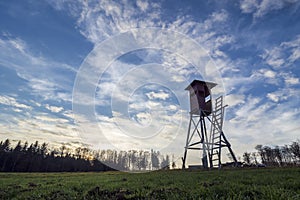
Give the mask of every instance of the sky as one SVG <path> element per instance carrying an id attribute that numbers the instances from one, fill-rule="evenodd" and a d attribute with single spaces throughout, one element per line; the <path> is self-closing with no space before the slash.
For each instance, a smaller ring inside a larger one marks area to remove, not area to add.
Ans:
<path id="1" fill-rule="evenodd" d="M 0 1 L 0 138 L 33 142 L 37 140 L 58 146 L 64 144 L 69 147 L 88 146 L 95 149 L 104 149 L 111 148 L 119 150 L 138 149 L 154 149 L 173 154 L 179 159 L 183 154 L 189 119 L 189 97 L 185 88 L 194 79 L 216 82 L 218 86 L 212 90 L 213 98 L 221 95 L 225 95 L 226 113 L 223 130 L 239 158 L 245 151 L 252 152 L 257 144 L 273 146 L 288 144 L 300 138 L 300 80 L 300 0 L 279 0 L 199 1 L 193 0 L 133 1 L 129 0 L 111 1 L 70 0 L 58 1 L 54 0 L 32 1 L 11 0 Z"/>

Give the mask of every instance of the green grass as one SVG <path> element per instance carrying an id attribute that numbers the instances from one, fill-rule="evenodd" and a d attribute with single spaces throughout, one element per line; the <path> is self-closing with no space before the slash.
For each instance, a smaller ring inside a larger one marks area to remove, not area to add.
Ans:
<path id="1" fill-rule="evenodd" d="M 148 173 L 133 174 L 120 172 L 90 173 L 0 173 L 0 199 L 100 199 L 219 199 L 285 199 L 300 199 L 300 168 L 285 168 L 267 169 L 249 169 L 201 171 L 183 171 L 179 170 L 169 171 L 159 171 Z"/>

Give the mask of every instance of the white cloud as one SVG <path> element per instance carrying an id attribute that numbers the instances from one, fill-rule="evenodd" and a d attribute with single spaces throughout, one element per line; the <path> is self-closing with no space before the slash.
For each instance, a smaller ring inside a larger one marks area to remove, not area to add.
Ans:
<path id="1" fill-rule="evenodd" d="M 240 3 L 240 9 L 241 9 L 243 13 L 251 13 L 255 11 L 259 5 L 259 4 L 257 0 L 241 0 Z"/>
<path id="2" fill-rule="evenodd" d="M 264 68 L 262 69 L 258 69 L 260 70 L 256 71 L 257 74 L 255 75 L 259 76 L 260 75 L 264 77 L 265 78 L 270 78 L 272 79 L 276 77 L 276 72 L 272 70 Z"/>
<path id="3" fill-rule="evenodd" d="M 283 47 L 284 50 L 290 50 L 291 53 L 290 54 L 288 58 L 288 60 L 291 64 L 292 63 L 299 59 L 300 57 L 300 35 L 297 35 L 296 39 L 286 42 L 281 43 L 281 45 L 279 46 Z"/>
<path id="4" fill-rule="evenodd" d="M 296 103 L 298 99 L 298 95 L 300 94 L 300 90 L 295 89 L 291 88 L 289 88 L 289 85 L 286 86 L 282 88 L 279 88 L 279 89 L 273 92 L 268 93 L 267 96 L 269 99 L 277 103 L 277 102 L 289 100 L 290 101 L 292 101 L 293 98 Z M 292 106 L 294 103 L 289 102 L 290 105 Z M 288 104 L 287 102 L 286 104 Z"/>
<path id="5" fill-rule="evenodd" d="M 178 111 L 178 107 L 175 105 L 169 105 L 168 109 L 171 111 Z"/>
<path id="6" fill-rule="evenodd" d="M 139 8 L 144 12 L 148 9 L 149 5 L 150 4 L 146 1 L 138 0 L 137 1 L 136 3 Z"/>
<path id="7" fill-rule="evenodd" d="M 229 105 L 230 106 L 234 106 L 242 104 L 246 103 L 245 102 L 245 95 L 233 94 L 228 94 L 230 95 L 226 95 L 225 98 L 225 103 Z"/>
<path id="8" fill-rule="evenodd" d="M 63 107 L 53 106 L 52 106 L 48 104 L 46 104 L 45 107 L 52 112 L 57 113 L 58 113 L 64 110 L 64 108 Z"/>
<path id="9" fill-rule="evenodd" d="M 146 96 L 150 99 L 156 99 L 167 100 L 165 99 L 169 98 L 170 95 L 169 94 L 162 91 L 156 92 L 150 91 L 152 92 L 146 93 Z"/>
<path id="10" fill-rule="evenodd" d="M 253 152 L 253 148 L 258 144 L 269 145 L 280 145 L 290 143 L 291 140 L 296 140 L 298 136 L 296 131 L 299 126 L 298 123 L 298 118 L 300 113 L 299 109 L 292 106 L 297 104 L 296 101 L 299 101 L 296 91 L 289 93 L 294 93 L 292 98 L 288 98 L 284 97 L 288 103 L 280 103 L 281 99 L 284 94 L 276 93 L 269 93 L 268 96 L 272 101 L 263 102 L 264 100 L 249 96 L 245 99 L 245 103 L 228 110 L 230 116 L 234 115 L 230 120 L 225 122 L 224 129 L 226 135 L 233 144 L 234 142 L 233 148 L 243 152 L 247 149 Z"/>
<path id="11" fill-rule="evenodd" d="M 289 62 L 294 62 L 300 58 L 300 44 L 297 48 L 293 48 L 292 50 L 292 54 L 288 57 L 290 58 L 288 58 Z"/>
<path id="12" fill-rule="evenodd" d="M 14 48 L 18 50 L 22 53 L 26 53 L 27 46 L 25 42 L 19 38 L 14 38 L 16 39 L 11 39 L 7 41 L 14 47 Z"/>
<path id="13" fill-rule="evenodd" d="M 19 103 L 14 97 L 3 95 L 5 96 L 0 96 L 0 104 L 1 104 L 5 105 L 10 106 L 21 109 L 32 109 L 32 107 L 28 105 L 21 103 Z"/>
<path id="14" fill-rule="evenodd" d="M 45 115 L 38 115 L 34 116 L 34 118 L 40 121 L 48 122 L 53 123 L 60 123 L 62 124 L 70 122 L 68 120 L 63 118 L 59 118 L 55 116 L 53 117 L 47 114 L 43 114 Z"/>
<path id="15" fill-rule="evenodd" d="M 97 2 L 99 1 L 92 2 L 80 1 L 75 3 L 71 1 L 65 3 L 64 5 L 60 4 L 59 7 L 56 3 L 52 3 L 56 9 L 60 9 L 74 7 L 77 12 L 71 12 L 78 17 L 78 24 L 81 28 L 81 33 L 91 41 L 94 43 L 97 43 L 113 35 L 123 32 L 127 31 L 133 28 L 149 26 L 153 26 L 157 25 L 157 21 L 159 20 L 160 12 L 159 4 L 153 2 L 149 3 L 148 1 L 136 1 L 136 4 L 132 1 L 125 0 L 123 1 L 107 1 Z M 147 11 L 151 10 L 151 12 Z"/>
<path id="16" fill-rule="evenodd" d="M 254 0 L 240 0 L 240 9 L 241 9 L 243 13 L 253 13 L 253 16 L 256 18 L 260 18 L 274 11 L 283 9 L 284 8 L 294 4 L 298 4 L 300 2 L 296 0 L 260 0 L 262 1 Z"/>
<path id="17" fill-rule="evenodd" d="M 293 40 L 283 42 L 279 45 L 265 50 L 264 54 L 260 55 L 266 63 L 271 66 L 275 69 L 278 69 L 284 67 L 288 67 L 292 66 L 295 62 L 299 60 L 300 56 L 300 35 L 297 35 L 295 39 Z"/>
<path id="18" fill-rule="evenodd" d="M 295 77 L 294 73 L 286 71 L 278 73 L 278 75 L 283 81 L 281 82 L 285 83 L 284 87 L 287 89 L 289 89 L 290 86 L 297 85 L 299 82 L 299 78 L 297 77 Z"/>
<path id="19" fill-rule="evenodd" d="M 236 120 L 241 121 L 245 120 L 246 121 L 249 123 L 253 117 L 254 116 L 259 114 L 253 111 L 259 108 L 259 103 L 263 100 L 260 98 L 256 97 L 248 96 L 244 105 L 240 109 L 235 112 L 237 117 Z"/>
<path id="20" fill-rule="evenodd" d="M 273 85 L 277 85 L 278 86 L 281 82 L 281 78 L 280 80 L 281 74 L 277 69 L 277 72 L 273 70 L 267 68 L 263 68 L 258 70 L 253 71 L 252 76 L 256 80 L 265 83 Z"/>
<path id="21" fill-rule="evenodd" d="M 282 49 L 280 47 L 276 47 L 270 50 L 266 50 L 262 57 L 268 65 L 269 65 L 277 69 L 281 67 L 285 64 L 284 55 Z"/>
<path id="22" fill-rule="evenodd" d="M 290 85 L 295 85 L 299 83 L 299 78 L 291 77 L 287 77 L 285 80 L 286 83 Z"/>
<path id="23" fill-rule="evenodd" d="M 228 14 L 227 11 L 223 10 L 219 11 L 221 12 L 216 12 L 212 13 L 212 21 L 215 22 L 226 22 L 228 18 Z"/>
<path id="24" fill-rule="evenodd" d="M 224 23 L 228 20 L 229 16 L 228 12 L 224 10 L 220 10 L 220 11 L 213 12 L 212 14 L 208 16 L 206 20 L 201 24 L 199 24 L 201 28 L 203 28 L 205 30 L 210 30 L 214 28 L 216 26 L 220 25 Z M 192 24 L 190 25 L 194 26 L 197 24 Z M 185 19 L 184 21 L 186 21 Z"/>
<path id="25" fill-rule="evenodd" d="M 267 96 L 269 99 L 276 103 L 278 102 L 280 98 L 279 97 L 279 96 L 274 93 L 268 93 Z"/>

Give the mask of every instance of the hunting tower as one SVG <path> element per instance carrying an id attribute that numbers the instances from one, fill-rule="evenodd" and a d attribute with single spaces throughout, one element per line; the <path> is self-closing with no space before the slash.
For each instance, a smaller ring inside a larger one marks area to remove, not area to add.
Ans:
<path id="1" fill-rule="evenodd" d="M 185 90 L 189 90 L 190 104 L 190 117 L 188 131 L 186 141 L 185 149 L 183 159 L 182 157 L 183 164 L 182 168 L 185 168 L 186 161 L 187 155 L 188 150 L 195 150 L 202 151 L 202 164 L 204 168 L 221 168 L 221 151 L 223 147 L 227 147 L 235 164 L 237 164 L 237 161 L 230 144 L 226 138 L 222 129 L 225 106 L 223 106 L 223 96 L 218 97 L 215 101 L 214 110 L 212 104 L 212 100 L 211 89 L 217 85 L 216 83 L 200 81 L 201 80 L 193 80 L 190 84 Z M 210 124 L 210 131 L 207 130 L 206 124 Z"/>

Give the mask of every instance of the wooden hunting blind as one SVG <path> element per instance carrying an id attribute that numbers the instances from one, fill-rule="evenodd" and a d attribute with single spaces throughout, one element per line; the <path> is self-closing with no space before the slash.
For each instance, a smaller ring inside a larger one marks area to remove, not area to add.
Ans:
<path id="1" fill-rule="evenodd" d="M 184 90 L 188 90 L 190 94 L 190 112 L 194 114 L 199 114 L 201 110 L 202 111 L 207 115 L 210 115 L 212 111 L 211 93 L 211 89 L 217 85 L 216 83 L 200 81 L 201 80 L 195 80 Z"/>

